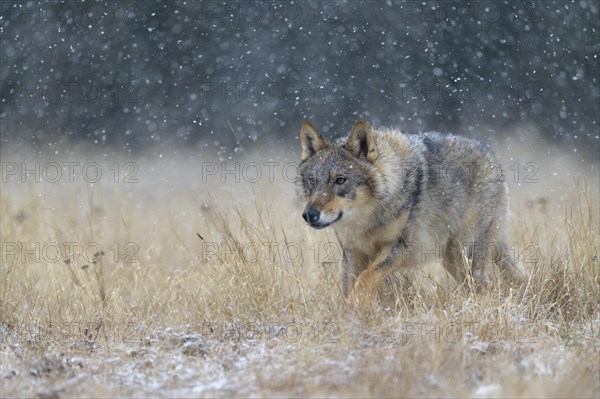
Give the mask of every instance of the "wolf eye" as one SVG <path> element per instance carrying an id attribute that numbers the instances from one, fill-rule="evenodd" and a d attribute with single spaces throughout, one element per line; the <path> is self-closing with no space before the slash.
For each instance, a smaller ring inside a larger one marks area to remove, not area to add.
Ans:
<path id="1" fill-rule="evenodd" d="M 338 177 L 335 179 L 335 183 L 339 185 L 343 184 L 345 183 L 347 179 L 344 177 Z"/>
<path id="2" fill-rule="evenodd" d="M 316 180 L 312 177 L 309 177 L 308 179 L 308 183 L 311 185 L 313 185 L 315 181 Z"/>

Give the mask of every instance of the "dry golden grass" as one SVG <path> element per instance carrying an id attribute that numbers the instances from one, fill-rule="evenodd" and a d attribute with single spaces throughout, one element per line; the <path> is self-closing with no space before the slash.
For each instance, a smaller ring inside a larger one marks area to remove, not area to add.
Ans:
<path id="1" fill-rule="evenodd" d="M 2 248 L 0 307 L 2 396 L 76 397 L 161 396 L 520 397 L 599 397 L 600 305 L 600 253 L 597 167 L 569 165 L 571 176 L 557 176 L 564 188 L 556 187 L 551 168 L 540 167 L 540 183 L 534 186 L 513 184 L 512 246 L 532 274 L 527 286 L 515 287 L 495 276 L 488 289 L 478 292 L 470 287 L 452 287 L 436 265 L 399 275 L 381 293 L 371 312 L 359 315 L 346 311 L 339 281 L 341 253 L 333 232 L 308 230 L 300 219 L 301 203 L 294 195 L 294 186 L 281 178 L 282 157 L 270 183 L 265 171 L 260 183 L 235 182 L 235 176 L 213 176 L 204 184 L 200 162 L 213 160 L 185 154 L 136 159 L 92 157 L 88 154 L 62 154 L 37 162 L 98 161 L 104 177 L 93 185 L 76 176 L 75 182 L 3 182 L 0 197 Z M 115 182 L 111 167 L 116 161 L 123 175 L 126 161 L 138 164 L 137 183 Z M 2 162 L 36 162 L 6 152 Z M 62 246 L 58 256 L 52 243 Z"/>

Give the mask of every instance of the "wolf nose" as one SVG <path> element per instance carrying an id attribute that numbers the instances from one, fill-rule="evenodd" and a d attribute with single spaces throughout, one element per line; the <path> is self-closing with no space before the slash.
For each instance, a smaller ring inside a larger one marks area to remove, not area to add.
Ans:
<path id="1" fill-rule="evenodd" d="M 305 209 L 302 215 L 303 218 L 307 223 L 312 224 L 318 221 L 320 217 L 320 212 L 314 208 L 310 207 L 312 208 L 309 208 Z"/>

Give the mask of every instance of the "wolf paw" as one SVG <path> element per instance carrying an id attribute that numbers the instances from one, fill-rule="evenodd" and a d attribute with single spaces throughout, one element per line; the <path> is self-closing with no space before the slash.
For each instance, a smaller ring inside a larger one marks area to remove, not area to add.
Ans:
<path id="1" fill-rule="evenodd" d="M 346 299 L 345 304 L 347 309 L 350 310 L 362 312 L 368 311 L 371 307 L 373 303 L 373 295 L 369 291 L 365 290 L 358 289 L 355 287 L 350 294 Z"/>

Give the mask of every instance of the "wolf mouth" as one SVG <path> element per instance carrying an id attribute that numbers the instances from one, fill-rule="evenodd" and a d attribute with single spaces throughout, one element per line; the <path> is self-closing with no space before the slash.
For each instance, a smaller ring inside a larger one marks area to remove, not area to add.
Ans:
<path id="1" fill-rule="evenodd" d="M 343 214 L 343 212 L 340 212 L 340 213 L 336 219 L 332 221 L 325 224 L 320 224 L 316 223 L 314 224 L 310 224 L 310 226 L 316 229 L 322 229 L 329 226 L 334 223 L 340 220 Z"/>

